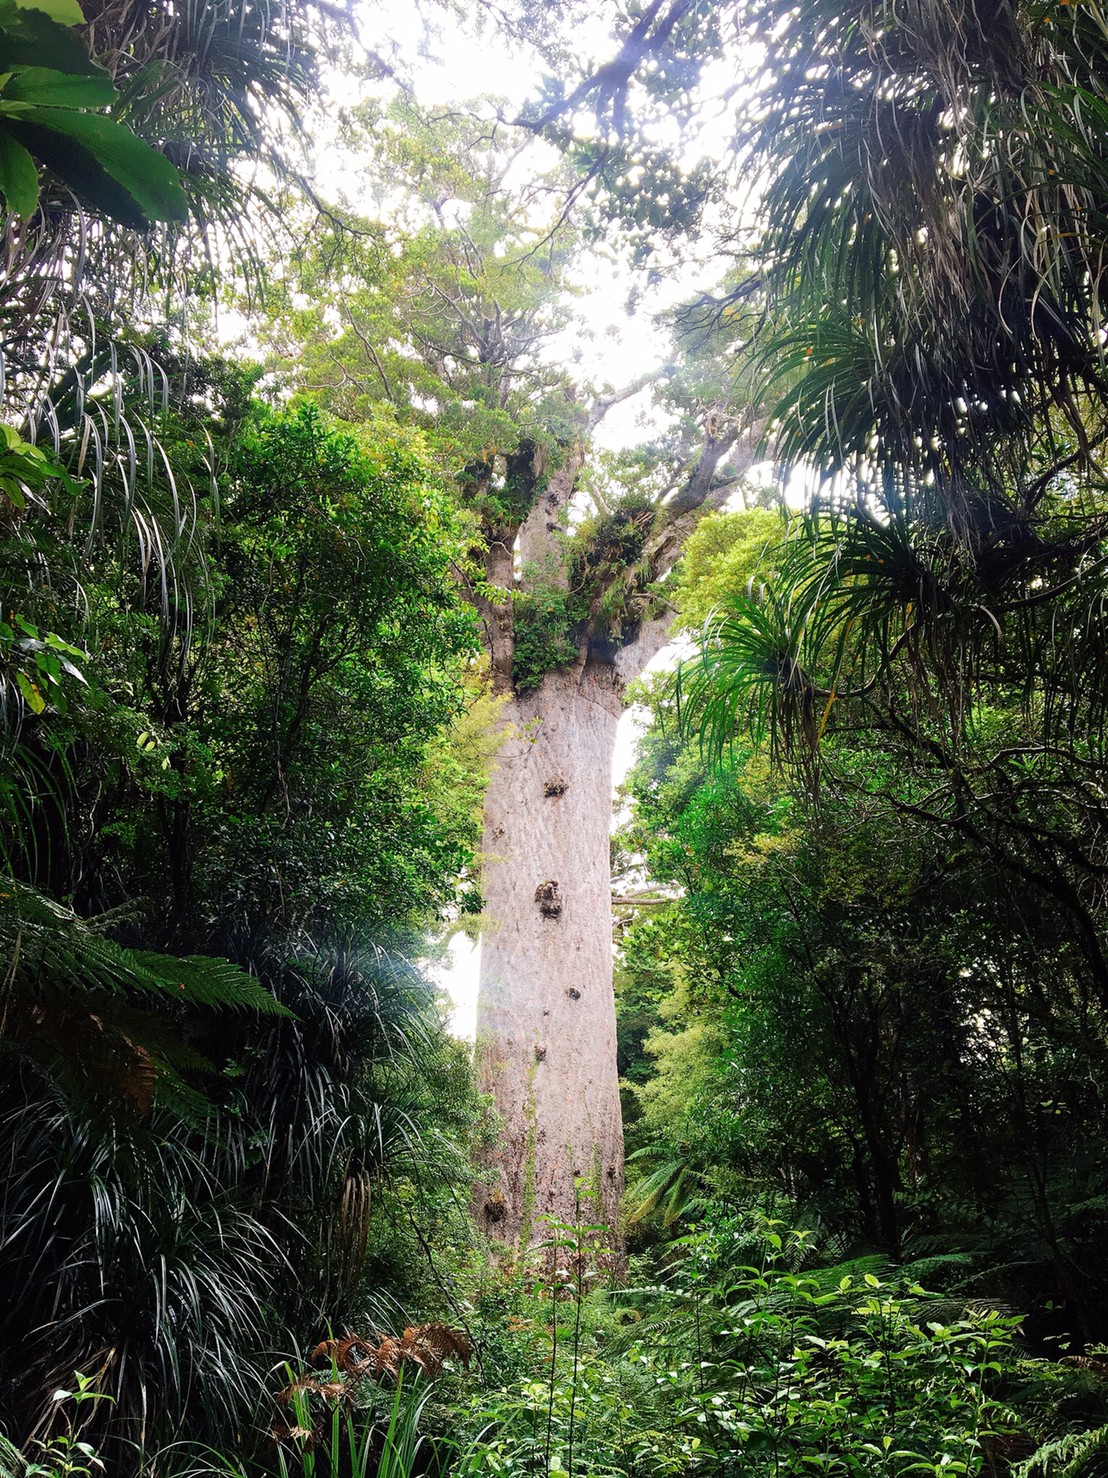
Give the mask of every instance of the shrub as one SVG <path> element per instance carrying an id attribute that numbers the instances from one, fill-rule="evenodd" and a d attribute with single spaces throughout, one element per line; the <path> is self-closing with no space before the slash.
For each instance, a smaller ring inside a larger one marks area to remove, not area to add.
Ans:
<path id="1" fill-rule="evenodd" d="M 1016 1366 L 1015 1320 L 989 1308 L 969 1308 L 930 1293 L 901 1275 L 880 1276 L 877 1259 L 805 1271 L 809 1239 L 770 1221 L 754 1234 L 742 1223 L 722 1221 L 671 1243 L 660 1275 L 625 1288 L 589 1293 L 571 1271 L 535 1292 L 532 1304 L 533 1367 L 526 1376 L 472 1403 L 464 1422 L 474 1434 L 458 1470 L 467 1475 L 493 1473 L 509 1478 L 538 1471 L 653 1478 L 676 1474 L 812 1475 L 972 1475 L 980 1470 L 995 1439 L 1015 1431 L 1019 1421 L 999 1397 L 1001 1378 Z"/>

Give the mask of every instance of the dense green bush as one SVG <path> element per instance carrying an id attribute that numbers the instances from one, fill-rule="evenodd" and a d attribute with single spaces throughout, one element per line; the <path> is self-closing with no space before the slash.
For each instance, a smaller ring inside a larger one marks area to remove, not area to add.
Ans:
<path id="1" fill-rule="evenodd" d="M 538 588 L 533 592 L 517 597 L 513 604 L 515 622 L 512 673 L 513 686 L 518 693 L 526 693 L 537 689 L 548 672 L 575 661 L 578 655 L 577 648 L 570 638 L 572 623 L 565 591 L 552 588 Z"/>
<path id="2" fill-rule="evenodd" d="M 517 1274 L 514 1311 L 506 1321 L 531 1352 L 530 1368 L 471 1397 L 462 1419 L 471 1436 L 456 1470 L 467 1475 L 548 1472 L 587 1475 L 767 1474 L 975 1474 L 988 1465 L 995 1445 L 1023 1426 L 1004 1396 L 1023 1362 L 1015 1340 L 1019 1320 L 985 1305 L 970 1306 L 924 1290 L 907 1270 L 892 1273 L 876 1258 L 826 1268 L 815 1259 L 809 1234 L 789 1233 L 781 1223 L 720 1216 L 671 1243 L 654 1268 L 640 1261 L 624 1286 L 591 1289 L 586 1262 L 572 1245 L 566 1268 L 552 1279 Z"/>
<path id="3" fill-rule="evenodd" d="M 218 431 L 219 496 L 193 491 L 192 537 L 173 565 L 151 553 L 150 580 L 137 580 L 115 540 L 95 541 L 76 584 L 77 537 L 67 525 L 69 490 L 53 487 L 31 526 L 2 531 L 4 598 L 83 638 L 87 681 L 40 713 L 12 711 L 0 745 L 0 783 L 21 796 L 23 827 L 8 834 L 8 864 L 17 877 L 0 895 L 7 979 L 1 1049 L 0 1148 L 9 1171 L 0 1216 L 10 1292 L 0 1313 L 0 1421 L 17 1441 L 54 1413 L 50 1391 L 91 1370 L 106 1396 L 88 1418 L 107 1461 L 183 1435 L 217 1441 L 243 1426 L 274 1359 L 350 1319 L 396 1317 L 390 1294 L 417 1285 L 407 1213 L 443 1218 L 468 1181 L 465 1140 L 474 1111 L 467 1063 L 445 1034 L 432 989 L 402 955 L 462 892 L 477 825 L 472 798 L 480 763 L 445 764 L 452 726 L 468 698 L 459 680 L 473 654 L 473 620 L 453 589 L 451 561 L 460 551 L 450 511 L 416 437 L 373 443 L 336 432 L 313 411 L 275 415 L 241 397 L 243 375 L 211 373 L 198 406 L 181 387 L 161 428 L 182 472 L 194 456 L 198 420 Z M 153 474 L 163 496 L 186 496 L 167 465 Z M 35 560 L 58 572 L 52 589 L 27 584 Z M 106 479 L 101 519 L 125 518 Z M 33 789 L 21 783 L 36 764 L 51 782 Z M 389 1225 L 390 1196 L 404 1209 L 399 1235 Z"/>

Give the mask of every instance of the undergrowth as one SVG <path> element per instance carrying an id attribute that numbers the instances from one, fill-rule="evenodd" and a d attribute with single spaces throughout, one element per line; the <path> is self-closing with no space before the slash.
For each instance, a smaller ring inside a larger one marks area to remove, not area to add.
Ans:
<path id="1" fill-rule="evenodd" d="M 1022 1463 L 1017 1478 L 1067 1478 L 1098 1472 L 1104 1460 L 1103 1424 L 1108 1420 L 1108 1382 L 1091 1361 L 1054 1362 L 1030 1358 L 1021 1346 L 1018 1316 L 1003 1308 L 923 1288 L 913 1267 L 894 1269 L 878 1256 L 822 1265 L 809 1235 L 768 1219 L 723 1216 L 691 1229 L 654 1255 L 633 1261 L 625 1281 L 614 1283 L 593 1266 L 583 1238 L 560 1228 L 563 1255 L 552 1273 L 550 1252 L 538 1248 L 531 1266 L 484 1274 L 474 1296 L 473 1326 L 483 1346 L 483 1379 L 477 1388 L 454 1377 L 436 1393 L 432 1419 L 448 1424 L 456 1450 L 449 1469 L 468 1478 L 550 1474 L 557 1478 L 649 1478 L 743 1474 L 745 1478 L 827 1477 L 1001 1474 Z"/>
<path id="2" fill-rule="evenodd" d="M 312 1356 L 316 1368 L 280 1371 L 285 1389 L 267 1393 L 281 1414 L 248 1462 L 210 1452 L 165 1453 L 145 1474 L 195 1478 L 202 1474 L 371 1478 L 533 1478 L 812 1478 L 904 1478 L 922 1473 L 937 1478 L 1099 1478 L 1108 1471 L 1108 1364 L 1095 1353 L 1051 1362 L 1022 1349 L 1017 1314 L 922 1287 L 912 1267 L 891 1268 L 878 1256 L 821 1264 L 810 1236 L 768 1218 L 717 1216 L 631 1264 L 626 1277 L 612 1279 L 591 1227 L 555 1227 L 549 1242 L 509 1269 L 483 1262 L 472 1269 L 457 1306 L 466 1330 L 431 1323 L 408 1329 L 401 1338 L 327 1340 Z M 79 1426 L 71 1424 L 67 1441 L 26 1454 L 0 1451 L 0 1475 L 58 1475 L 99 1471 L 93 1451 L 77 1447 Z"/>

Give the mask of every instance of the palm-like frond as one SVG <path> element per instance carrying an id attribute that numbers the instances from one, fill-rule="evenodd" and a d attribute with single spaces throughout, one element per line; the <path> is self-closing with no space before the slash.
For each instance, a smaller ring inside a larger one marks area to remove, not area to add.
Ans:
<path id="1" fill-rule="evenodd" d="M 699 1187 L 699 1175 L 681 1159 L 668 1158 L 628 1187 L 625 1204 L 627 1226 L 634 1226 L 656 1215 L 664 1228 L 671 1228 L 695 1209 Z M 629 1163 L 639 1157 L 653 1153 L 647 1149 L 628 1157 Z"/>
<path id="2" fill-rule="evenodd" d="M 819 586 L 804 665 L 829 690 L 845 675 L 881 685 L 895 651 L 918 699 L 928 687 L 956 720 L 982 679 L 998 693 L 1012 680 L 1043 696 L 1052 733 L 1086 723 L 1102 732 L 1104 676 L 1093 632 L 1099 632 L 1105 483 L 1098 450 L 1107 432 L 1103 351 L 1108 225 L 1108 98 L 1104 31 L 1082 7 L 987 11 L 975 5 L 812 0 L 786 17 L 756 3 L 745 10 L 747 22 L 770 43 L 771 58 L 743 135 L 750 159 L 766 172 L 761 249 L 769 311 L 757 349 L 774 442 L 782 458 L 816 467 L 829 487 L 851 489 L 783 576 L 777 604 L 793 609 Z M 751 672 L 771 658 L 749 652 Z"/>
<path id="3" fill-rule="evenodd" d="M 707 621 L 700 653 L 677 668 L 676 689 L 679 722 L 686 731 L 696 731 L 707 754 L 717 760 L 725 753 L 739 729 L 752 733 L 759 742 L 767 736 L 775 753 L 791 752 L 800 745 L 810 748 L 818 741 L 821 697 L 827 701 L 805 664 L 810 607 L 802 601 L 791 601 L 789 593 L 771 587 L 757 595 L 737 595 Z"/>
<path id="4" fill-rule="evenodd" d="M 139 1449 L 190 1410 L 195 1430 L 218 1431 L 251 1409 L 275 1352 L 277 1283 L 289 1270 L 280 1240 L 196 1151 L 193 1132 L 171 1115 L 158 1112 L 146 1132 L 106 1131 L 102 1121 L 83 1122 L 17 1074 L 6 1083 L 0 1137 L 11 1165 L 1 1217 L 13 1283 L 0 1320 L 8 1350 L 20 1347 L 19 1363 L 6 1365 L 4 1412 L 11 1431 L 23 1434 L 53 1416 L 50 1390 L 71 1380 L 73 1369 L 96 1369 L 98 1389 L 113 1398 L 95 1417 Z"/>
<path id="5" fill-rule="evenodd" d="M 31 1061 L 74 1103 L 118 1112 L 127 1107 L 148 1113 L 156 1095 L 164 1091 L 178 1102 L 195 1098 L 178 1074 L 206 1065 L 173 1025 L 186 1007 L 279 1016 L 288 1013 L 256 979 L 226 961 L 199 957 L 181 958 L 121 948 L 87 922 L 30 888 L 7 879 L 0 880 L 0 1052 Z"/>
<path id="6" fill-rule="evenodd" d="M 783 28 L 766 12 L 752 11 L 754 25 L 775 26 L 774 62 L 747 136 L 752 152 L 771 173 L 764 204 L 766 262 L 773 300 L 789 326 L 768 338 L 771 380 L 810 349 L 803 394 L 783 418 L 787 440 L 819 444 L 822 463 L 836 463 L 864 447 L 871 460 L 939 470 L 1007 461 L 1012 437 L 1025 446 L 1043 409 L 1053 403 L 1081 425 L 1083 390 L 1101 382 L 1098 326 L 1102 295 L 1103 187 L 1108 165 L 1104 143 L 1103 38 L 1085 16 L 1048 28 L 1031 13 L 985 24 L 977 10 L 920 3 L 896 7 L 868 4 L 804 6 Z M 811 412 L 822 402 L 822 435 Z"/>
<path id="7" fill-rule="evenodd" d="M 407 1103 L 406 1079 L 419 1073 L 431 1050 L 424 1017 L 430 1000 L 429 987 L 409 965 L 377 950 L 335 959 L 318 956 L 288 963 L 273 977 L 279 996 L 290 1008 L 289 1018 L 270 1030 L 256 1071 L 249 1073 L 244 1088 L 266 1126 L 265 1177 L 270 1190 L 289 1184 L 318 1188 L 320 1196 L 337 1195 L 339 1219 L 348 1223 L 352 1237 L 360 1237 L 361 1215 L 355 1207 L 369 1196 L 368 1185 L 392 1168 L 398 1155 L 425 1153 L 420 1131 Z"/>
<path id="8" fill-rule="evenodd" d="M 1107 607 L 1103 516 L 1079 516 L 1080 489 L 1034 516 L 1019 513 L 1002 497 L 965 485 L 957 507 L 932 484 L 890 472 L 882 478 L 833 481 L 804 518 L 795 519 L 770 587 L 736 597 L 707 624 L 700 654 L 683 665 L 678 681 L 682 723 L 691 731 L 702 729 L 706 749 L 717 756 L 739 727 L 771 742 L 775 755 L 808 753 L 852 700 L 899 705 L 923 723 L 937 723 L 956 745 L 976 700 L 1018 705 L 1050 737 L 1067 741 L 1081 731 L 1085 741 L 1099 745 L 1106 733 L 1108 678 L 1102 638 Z"/>
<path id="9" fill-rule="evenodd" d="M 287 173 L 289 144 L 314 88 L 319 50 L 345 25 L 341 11 L 329 6 L 198 0 L 177 7 L 110 1 L 87 7 L 90 43 L 122 93 L 118 116 L 168 155 L 181 169 L 192 203 L 188 227 L 152 237 L 91 217 L 65 190 L 46 189 L 38 212 L 26 220 L 3 218 L 0 294 L 4 304 L 0 349 L 0 415 L 54 450 L 85 490 L 60 516 L 92 546 L 101 546 L 123 528 L 132 570 L 160 603 L 163 619 L 184 636 L 205 597 L 196 580 L 198 500 L 158 438 L 167 400 L 165 374 L 135 338 L 164 320 L 166 299 L 183 304 L 196 296 L 196 282 L 212 283 L 218 261 L 259 275 L 261 221 L 269 207 L 257 181 L 239 167 L 265 165 L 276 179 Z M 34 561 L 43 533 L 38 517 L 25 520 L 18 531 Z"/>
<path id="10" fill-rule="evenodd" d="M 40 1414 L 32 1407 L 73 1370 L 95 1364 L 115 1405 L 98 1414 L 112 1438 L 145 1444 L 174 1437 L 184 1421 L 191 1437 L 224 1433 L 254 1407 L 275 1352 L 311 1330 L 353 1316 L 363 1273 L 373 1200 L 391 1177 L 427 1175 L 436 1153 L 424 1130 L 426 1087 L 415 1087 L 433 1067 L 435 1046 L 426 1022 L 430 988 L 403 962 L 371 949 L 330 958 L 312 953 L 268 973 L 282 1007 L 259 981 L 223 961 L 173 958 L 116 947 L 91 925 L 25 888 L 11 887 L 3 937 L 8 964 L 4 1045 L 13 1064 L 0 1105 L 0 1146 L 17 1171 L 7 1182 L 0 1229 L 23 1294 L 4 1313 L 0 1328 L 39 1332 L 7 1343 L 21 1352 L 9 1413 L 20 1431 Z M 198 1077 L 208 1096 L 190 1089 Z"/>

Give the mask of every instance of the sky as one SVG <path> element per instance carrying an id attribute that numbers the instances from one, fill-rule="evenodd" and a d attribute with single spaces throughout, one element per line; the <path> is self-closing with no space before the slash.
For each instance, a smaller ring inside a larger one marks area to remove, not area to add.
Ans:
<path id="1" fill-rule="evenodd" d="M 545 66 L 537 53 L 490 24 L 478 29 L 472 4 L 456 15 L 444 5 L 408 0 L 366 0 L 361 31 L 364 46 L 385 59 L 403 57 L 403 74 L 423 107 L 468 107 L 491 117 L 517 115 L 539 87 Z M 703 265 L 652 272 L 648 288 L 644 274 L 608 254 L 583 259 L 578 278 L 573 320 L 562 338 L 550 341 L 549 352 L 559 363 L 573 365 L 578 379 L 616 390 L 666 362 L 672 351 L 652 316 L 688 299 L 696 288 L 705 286 Z M 580 9 L 574 17 L 573 40 L 577 59 L 584 64 L 611 56 L 617 48 L 610 23 L 615 6 L 601 2 L 589 10 Z M 645 439 L 652 429 L 646 394 L 616 405 L 597 429 L 597 445 L 614 450 Z M 358 203 L 347 156 L 326 147 L 318 153 L 318 182 L 325 193 L 344 194 L 355 208 Z M 730 127 L 731 109 L 707 107 L 703 127 L 689 137 L 687 162 L 722 149 Z M 538 175 L 558 157 L 552 146 L 536 139 L 520 157 L 518 170 Z M 360 101 L 365 84 L 335 73 L 326 91 L 347 105 Z M 734 63 L 724 63 L 726 74 L 707 81 L 706 95 L 725 95 Z M 397 95 L 398 87 L 382 82 L 379 96 Z M 629 301 L 636 290 L 644 307 L 630 313 Z M 317 132 L 325 139 L 329 131 L 326 118 Z"/>

